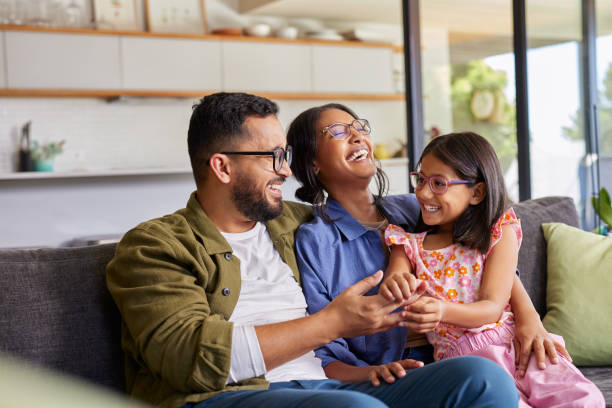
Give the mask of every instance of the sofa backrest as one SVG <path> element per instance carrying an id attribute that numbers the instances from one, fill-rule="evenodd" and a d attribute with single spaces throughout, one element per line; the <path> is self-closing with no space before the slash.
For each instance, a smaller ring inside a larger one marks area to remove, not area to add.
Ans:
<path id="1" fill-rule="evenodd" d="M 114 255 L 115 243 L 78 248 L 6 249 L 0 249 L 0 351 L 36 363 L 82 377 L 117 390 L 125 390 L 124 368 L 124 358 L 120 343 L 121 319 L 105 283 L 105 266 Z"/>
<path id="2" fill-rule="evenodd" d="M 124 390 L 123 354 L 120 344 L 121 318 L 105 285 L 105 267 L 114 254 L 116 243 L 76 248 L 0 249 L 0 352 L 8 353 L 45 366 L 83 377 L 118 390 Z M 540 225 L 546 222 L 560 222 L 579 227 L 578 215 L 572 199 L 567 197 L 548 197 L 518 203 L 512 206 L 521 220 L 524 236 L 519 255 L 519 266 L 521 279 L 537 310 L 543 316 L 546 310 L 546 245 Z"/>
<path id="3" fill-rule="evenodd" d="M 523 239 L 519 254 L 518 266 L 521 280 L 530 296 L 533 303 L 541 317 L 546 313 L 546 279 L 547 273 L 546 242 L 541 227 L 541 223 L 560 222 L 579 228 L 579 218 L 576 208 L 572 199 L 568 197 L 546 197 L 537 199 L 524 201 L 513 205 L 515 212 L 520 219 L 523 233 Z"/>

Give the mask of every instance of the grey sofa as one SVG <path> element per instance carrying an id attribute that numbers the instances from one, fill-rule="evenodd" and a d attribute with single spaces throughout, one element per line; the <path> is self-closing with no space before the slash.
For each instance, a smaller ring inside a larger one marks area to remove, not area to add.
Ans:
<path id="1" fill-rule="evenodd" d="M 105 286 L 105 265 L 113 256 L 115 244 L 108 244 L 77 248 L 0 249 L 0 353 L 7 353 L 55 369 L 84 378 L 116 390 L 124 391 L 123 368 L 123 356 L 120 345 L 120 316 Z M 522 222 L 524 238 L 519 257 L 521 278 L 541 316 L 545 311 L 546 271 L 546 245 L 540 227 L 543 222 L 561 222 L 578 227 L 578 215 L 571 199 L 559 196 L 521 202 L 513 207 Z M 604 393 L 608 406 L 612 408 L 612 366 L 604 367 L 580 367 L 586 376 L 596 383 Z"/>

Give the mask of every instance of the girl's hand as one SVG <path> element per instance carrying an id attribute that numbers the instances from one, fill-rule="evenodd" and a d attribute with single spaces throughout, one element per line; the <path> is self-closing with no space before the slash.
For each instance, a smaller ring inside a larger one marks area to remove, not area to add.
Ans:
<path id="1" fill-rule="evenodd" d="M 446 303 L 430 296 L 422 296 L 414 302 L 404 307 L 404 311 L 402 313 L 403 321 L 399 323 L 400 326 L 409 328 L 411 330 L 420 333 L 425 333 L 435 329 L 442 320 Z"/>
<path id="2" fill-rule="evenodd" d="M 427 287 L 426 283 L 414 277 L 414 276 L 409 270 L 401 271 L 397 271 L 391 272 L 388 268 L 387 274 L 380 286 L 379 293 L 385 298 L 390 301 L 401 300 L 405 300 L 409 303 L 413 302 L 421 296 L 425 291 Z"/>
<path id="3" fill-rule="evenodd" d="M 516 332 L 513 340 L 515 349 L 515 363 L 517 366 L 517 372 L 520 377 L 524 376 L 527 367 L 533 351 L 539 368 L 543 371 L 546 367 L 546 356 L 548 356 L 553 365 L 558 363 L 558 352 L 565 356 L 571 363 L 572 359 L 563 345 L 554 341 L 544 327 L 537 313 L 536 318 L 520 320 L 516 318 Z"/>
<path id="4" fill-rule="evenodd" d="M 370 367 L 369 378 L 373 386 L 378 386 L 381 384 L 380 379 L 388 383 L 394 383 L 397 378 L 401 378 L 406 375 L 406 370 L 422 367 L 424 363 L 420 361 L 409 359 L 405 359 L 383 365 L 373 366 Z"/>

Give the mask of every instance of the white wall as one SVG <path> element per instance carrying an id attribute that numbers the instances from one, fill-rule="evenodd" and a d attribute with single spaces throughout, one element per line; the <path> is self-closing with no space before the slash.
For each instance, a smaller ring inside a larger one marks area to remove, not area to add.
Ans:
<path id="1" fill-rule="evenodd" d="M 95 99 L 31 98 L 0 98 L 0 175 L 14 171 L 19 129 L 25 121 L 32 120 L 32 138 L 43 141 L 66 139 L 65 152 L 56 159 L 57 172 L 73 172 L 110 169 L 166 168 L 189 167 L 186 140 L 187 129 L 193 100 L 133 99 L 111 103 Z M 43 246 L 56 246 L 79 237 L 106 234 L 121 234 L 139 222 L 171 212 L 184 206 L 190 193 L 195 189 L 191 174 L 184 174 L 25 180 L 0 180 L 0 247 Z M 374 129 L 373 142 L 399 139 L 405 136 L 405 107 L 402 102 L 392 101 L 371 102 L 367 101 L 340 101 L 351 107 L 362 117 L 370 119 Z M 318 100 L 279 101 L 281 122 L 286 127 L 297 114 L 307 108 L 329 102 Z M 390 173 L 400 175 L 390 182 L 395 193 L 406 189 L 402 168 L 394 167 Z M 284 197 L 292 200 L 297 183 L 293 179 L 284 186 Z"/>
<path id="2" fill-rule="evenodd" d="M 66 246 L 69 241 L 86 237 L 102 237 L 119 236 L 142 221 L 170 213 L 185 206 L 190 193 L 195 189 L 191 174 L 147 176 L 135 176 L 38 180 L 2 182 L 0 186 L 0 247 Z M 292 178 L 283 187 L 284 196 L 292 197 L 297 184 Z"/>

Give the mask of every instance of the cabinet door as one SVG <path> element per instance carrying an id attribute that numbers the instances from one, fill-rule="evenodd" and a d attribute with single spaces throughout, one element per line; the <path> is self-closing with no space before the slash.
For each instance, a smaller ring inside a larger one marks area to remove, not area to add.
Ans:
<path id="1" fill-rule="evenodd" d="M 9 88 L 72 89 L 118 89 L 120 85 L 119 64 L 119 40 L 118 36 L 23 32 L 5 32 L 7 68 L 7 80 Z"/>
<path id="2" fill-rule="evenodd" d="M 6 79 L 6 75 L 5 68 L 6 70 L 5 53 L 5 46 L 4 48 L 5 40 L 5 32 L 1 31 L 0 32 L 0 88 L 6 88 L 7 86 Z"/>
<path id="3" fill-rule="evenodd" d="M 168 90 L 181 91 L 200 91 L 217 90 L 221 88 L 220 41 L 182 39 L 127 37 L 121 37 L 121 46 L 123 85 L 124 89 Z"/>
<path id="4" fill-rule="evenodd" d="M 335 92 L 350 93 L 394 93 L 392 73 L 392 49 L 384 48 L 349 46 L 313 45 L 313 91 L 325 93 Z"/>
<path id="5" fill-rule="evenodd" d="M 223 89 L 230 91 L 279 92 L 312 92 L 311 69 L 312 63 L 310 45 L 283 44 L 224 41 L 222 45 L 223 67 L 224 76 L 223 81 Z"/>

